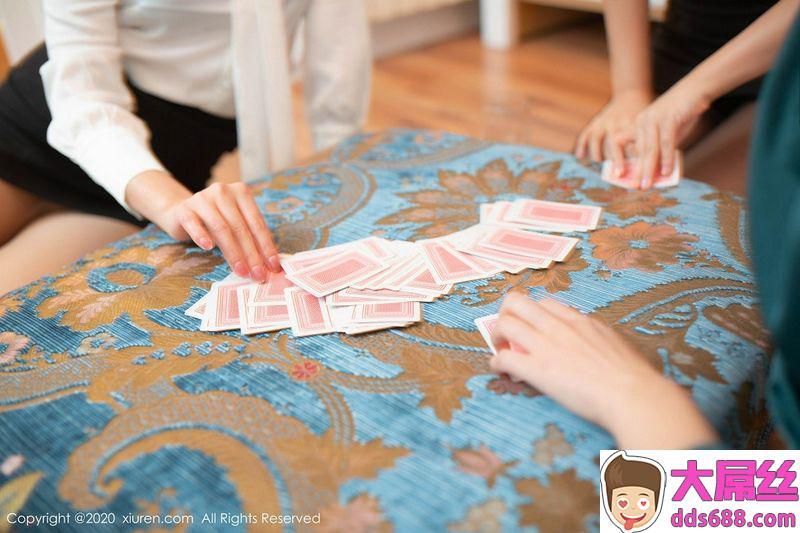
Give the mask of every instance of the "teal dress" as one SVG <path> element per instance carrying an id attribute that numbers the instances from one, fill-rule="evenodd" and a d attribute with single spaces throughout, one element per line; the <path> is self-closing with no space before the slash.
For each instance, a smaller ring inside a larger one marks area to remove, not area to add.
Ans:
<path id="1" fill-rule="evenodd" d="M 774 352 L 767 395 L 768 407 L 776 426 L 790 448 L 797 449 L 800 444 L 800 15 L 795 21 L 780 56 L 764 83 L 759 99 L 757 123 L 751 149 L 749 194 L 752 253 L 765 324 L 773 336 Z"/>

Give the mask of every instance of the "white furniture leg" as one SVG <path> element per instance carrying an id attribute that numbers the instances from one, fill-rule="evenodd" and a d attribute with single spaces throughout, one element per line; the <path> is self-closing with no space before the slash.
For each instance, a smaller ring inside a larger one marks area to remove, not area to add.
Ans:
<path id="1" fill-rule="evenodd" d="M 480 0 L 481 38 L 485 47 L 495 49 L 507 49 L 517 44 L 520 38 L 520 0 Z"/>

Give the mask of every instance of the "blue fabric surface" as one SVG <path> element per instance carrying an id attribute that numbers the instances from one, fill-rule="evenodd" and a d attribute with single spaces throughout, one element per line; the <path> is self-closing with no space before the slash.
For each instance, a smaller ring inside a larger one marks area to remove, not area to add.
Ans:
<path id="1" fill-rule="evenodd" d="M 335 149 L 328 161 L 280 173 L 254 185 L 258 201 L 285 252 L 292 252 L 373 236 L 411 240 L 443 235 L 476 223 L 481 202 L 529 197 L 603 205 L 605 211 L 598 230 L 582 235 L 578 251 L 550 270 L 507 274 L 458 285 L 452 294 L 424 307 L 424 323 L 409 328 L 352 337 L 339 334 L 295 339 L 288 331 L 254 336 L 196 331 L 200 322 L 182 313 L 228 270 L 219 256 L 173 241 L 152 226 L 0 300 L 0 459 L 21 454 L 25 464 L 0 475 L 0 486 L 34 473 L 41 476 L 22 508 L 25 513 L 108 511 L 117 515 L 187 513 L 196 517 L 188 531 L 214 531 L 220 527 L 199 523 L 204 512 L 321 514 L 321 529 L 482 530 L 580 531 L 598 528 L 598 450 L 615 446 L 608 433 L 573 415 L 529 387 L 489 373 L 487 350 L 472 320 L 497 311 L 502 295 L 523 286 L 536 298 L 546 295 L 607 320 L 670 377 L 685 386 L 725 439 L 739 445 L 758 445 L 767 426 L 762 399 L 770 345 L 760 322 L 744 236 L 746 215 L 741 200 L 689 179 L 674 189 L 642 192 L 613 189 L 599 179 L 597 170 L 565 154 L 426 131 L 395 130 L 352 138 Z M 116 524 L 93 530 L 129 530 L 152 527 Z M 60 530 L 86 530 L 73 524 Z"/>

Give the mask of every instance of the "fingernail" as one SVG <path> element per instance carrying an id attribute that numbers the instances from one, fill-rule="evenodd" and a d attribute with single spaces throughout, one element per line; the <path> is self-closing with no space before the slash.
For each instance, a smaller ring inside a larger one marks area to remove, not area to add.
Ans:
<path id="1" fill-rule="evenodd" d="M 264 283 L 266 280 L 266 273 L 264 269 L 261 265 L 257 265 L 251 269 L 252 278 L 261 283 Z"/>
<path id="2" fill-rule="evenodd" d="M 268 263 L 269 267 L 272 272 L 277 273 L 281 272 L 282 268 L 278 256 L 274 255 L 268 259 Z"/>
<path id="3" fill-rule="evenodd" d="M 210 240 L 206 239 L 201 239 L 199 242 L 200 247 L 205 250 L 209 250 L 213 247 L 213 243 Z"/>
<path id="4" fill-rule="evenodd" d="M 661 168 L 661 175 L 663 176 L 667 176 L 670 172 L 670 170 L 668 166 L 667 165 L 663 165 Z"/>
<path id="5" fill-rule="evenodd" d="M 249 273 L 249 270 L 243 261 L 239 261 L 233 265 L 233 269 L 236 274 L 241 277 L 247 277 Z"/>
<path id="6" fill-rule="evenodd" d="M 615 165 L 614 168 L 614 172 L 616 176 L 617 177 L 621 177 L 623 173 L 623 167 L 620 165 Z"/>

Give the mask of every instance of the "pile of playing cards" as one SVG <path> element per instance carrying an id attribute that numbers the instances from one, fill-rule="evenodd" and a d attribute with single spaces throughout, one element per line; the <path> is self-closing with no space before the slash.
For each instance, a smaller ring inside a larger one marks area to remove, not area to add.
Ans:
<path id="1" fill-rule="evenodd" d="M 596 228 L 601 214 L 600 207 L 523 199 L 512 202 L 500 202 L 480 205 L 480 223 L 447 236 L 414 242 L 399 241 L 373 237 L 335 246 L 280 257 L 283 272 L 271 275 L 265 283 L 257 283 L 231 275 L 213 284 L 208 294 L 186 310 L 186 314 L 201 320 L 200 329 L 206 331 L 241 330 L 245 335 L 291 328 L 296 337 L 337 332 L 352 334 L 406 326 L 422 319 L 422 302 L 431 302 L 452 290 L 454 284 L 489 277 L 504 271 L 515 273 L 527 268 L 543 269 L 566 258 L 579 242 L 577 238 L 548 234 L 540 231 L 557 232 L 589 231 Z"/>
<path id="2" fill-rule="evenodd" d="M 605 160 L 602 165 L 601 176 L 602 180 L 614 185 L 628 189 L 640 189 L 640 179 L 638 175 L 638 162 L 636 158 L 626 159 L 625 165 L 619 174 L 615 173 L 613 167 L 613 163 L 609 160 Z M 674 159 L 673 171 L 667 175 L 660 174 L 654 177 L 652 185 L 653 188 L 664 188 L 678 185 L 682 171 L 682 159 L 680 151 L 676 151 Z"/>

